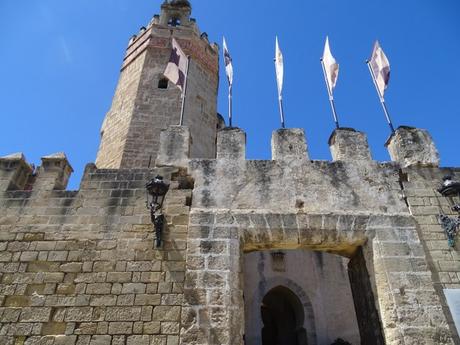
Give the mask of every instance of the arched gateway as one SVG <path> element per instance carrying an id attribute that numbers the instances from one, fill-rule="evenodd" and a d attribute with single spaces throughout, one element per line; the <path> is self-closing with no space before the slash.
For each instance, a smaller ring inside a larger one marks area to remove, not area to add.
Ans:
<path id="1" fill-rule="evenodd" d="M 286 250 L 303 249 L 332 252 L 350 258 L 349 270 L 354 272 L 350 279 L 362 343 L 369 345 L 385 344 L 382 330 L 381 321 L 388 309 L 377 311 L 384 306 L 391 306 L 392 311 L 397 309 L 396 301 L 387 298 L 390 275 L 387 274 L 375 246 L 385 246 L 385 242 L 399 233 L 407 239 L 417 235 L 415 229 L 407 219 L 399 217 L 377 217 L 358 215 L 348 215 L 264 214 L 231 213 L 227 212 L 214 214 L 199 212 L 191 215 L 192 229 L 197 240 L 190 240 L 187 259 L 190 263 L 186 278 L 185 297 L 190 307 L 184 307 L 186 323 L 182 335 L 183 341 L 219 338 L 224 334 L 229 344 L 243 344 L 245 324 L 244 315 L 244 300 L 243 257 L 244 253 L 265 250 Z M 309 335 L 306 329 L 305 334 L 297 327 L 303 315 L 296 308 L 298 304 L 293 296 L 284 288 L 276 288 L 264 297 L 261 310 L 265 316 L 264 327 L 279 321 L 279 318 L 269 319 L 279 308 L 288 307 L 284 315 L 292 320 L 289 327 L 278 324 L 286 335 L 299 330 L 300 341 Z M 216 328 L 200 327 L 200 323 L 207 319 L 223 327 L 219 334 Z M 405 230 L 392 229 L 390 224 L 405 222 Z M 207 262 L 193 259 L 205 252 L 209 255 Z M 284 296 L 285 303 L 280 305 L 274 302 L 276 296 Z M 201 238 L 205 232 L 210 238 L 206 240 Z M 267 332 L 266 339 L 274 333 Z M 207 344 L 218 344 L 210 340 Z M 402 263 L 406 259 L 401 257 Z M 375 279 L 380 280 L 377 285 Z M 399 271 L 399 267 L 393 266 Z"/>

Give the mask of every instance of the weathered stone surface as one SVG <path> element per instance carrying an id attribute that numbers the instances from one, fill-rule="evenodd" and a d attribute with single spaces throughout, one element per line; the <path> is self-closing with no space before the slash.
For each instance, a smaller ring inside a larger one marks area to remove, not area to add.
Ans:
<path id="1" fill-rule="evenodd" d="M 160 144 L 159 151 L 156 163 L 157 166 L 174 166 L 185 167 L 188 165 L 188 161 L 190 157 L 190 132 L 188 127 L 180 126 L 170 126 L 161 132 L 160 137 Z"/>
<path id="2" fill-rule="evenodd" d="M 244 160 L 246 155 L 246 135 L 244 131 L 238 128 L 224 128 L 217 133 L 217 158 L 219 159 L 240 160 Z"/>
<path id="3" fill-rule="evenodd" d="M 327 213 L 334 212 L 343 213 L 348 212 L 387 213 L 408 213 L 407 207 L 401 197 L 398 167 L 392 164 L 380 164 L 376 162 L 367 162 L 363 165 L 350 162 L 331 162 L 316 161 L 306 164 L 299 160 L 286 164 L 276 161 L 245 161 L 239 164 L 227 164 L 225 160 L 210 161 L 191 160 L 191 172 L 195 179 L 193 207 L 199 209 L 213 208 L 220 209 L 272 209 L 278 212 L 298 212 Z"/>
<path id="4" fill-rule="evenodd" d="M 144 203 L 145 197 L 144 185 L 153 172 L 148 170 L 103 171 L 90 167 L 86 171 L 79 193 L 48 190 L 46 194 L 30 192 L 26 195 L 13 196 L 27 201 L 27 207 L 20 211 L 22 204 L 12 204 L 6 208 L 18 216 L 19 221 L 2 223 L 0 230 L 0 304 L 0 321 L 3 331 L 11 337 L 22 337 L 31 344 L 50 341 L 50 344 L 125 344 L 129 335 L 142 333 L 144 328 L 150 334 L 161 336 L 166 340 L 168 336 L 179 336 L 179 327 L 165 326 L 162 334 L 161 322 L 152 320 L 154 306 L 161 306 L 167 309 L 165 322 L 178 322 L 183 301 L 181 288 L 185 267 L 185 248 L 179 239 L 170 239 L 165 233 L 164 246 L 161 250 L 154 248 L 152 226 Z M 171 181 L 172 186 L 164 206 L 174 211 L 170 227 L 182 227 L 187 234 L 189 207 L 184 196 L 190 195 L 176 179 L 188 177 L 175 168 L 163 168 L 155 171 Z M 10 200 L 9 193 L 5 199 L 0 195 L 0 207 L 3 211 L 3 200 Z M 48 214 L 56 218 L 45 217 L 41 214 Z"/>
<path id="5" fill-rule="evenodd" d="M 439 166 L 439 154 L 435 146 L 431 136 L 426 130 L 411 127 L 401 126 L 396 131 L 390 138 L 386 144 L 391 157 L 393 161 L 400 163 L 402 167 L 406 167 L 419 164 L 429 166 Z"/>
<path id="6" fill-rule="evenodd" d="M 21 153 L 17 153 L 9 155 L 0 158 L 0 192 L 11 190 L 22 190 L 26 185 L 28 181 L 33 169 L 26 161 L 25 156 Z"/>
<path id="7" fill-rule="evenodd" d="M 368 161 L 372 160 L 366 134 L 350 128 L 337 128 L 331 135 L 329 139 L 329 144 L 333 161 Z"/>
<path id="8" fill-rule="evenodd" d="M 51 155 L 44 156 L 41 158 L 42 164 L 39 168 L 37 174 L 37 179 L 34 185 L 34 190 L 39 191 L 64 190 L 67 186 L 71 173 L 72 175 L 73 170 L 66 156 L 62 151 Z"/>
<path id="9" fill-rule="evenodd" d="M 306 139 L 304 130 L 299 128 L 294 129 L 279 129 L 273 132 L 272 137 L 272 159 L 280 161 L 287 161 L 295 159 L 308 160 L 309 158 Z"/>

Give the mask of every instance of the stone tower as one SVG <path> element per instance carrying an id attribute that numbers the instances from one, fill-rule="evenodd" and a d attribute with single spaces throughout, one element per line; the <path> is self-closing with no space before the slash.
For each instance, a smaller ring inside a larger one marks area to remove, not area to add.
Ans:
<path id="1" fill-rule="evenodd" d="M 131 38 L 123 61 L 120 77 L 111 108 L 106 116 L 101 129 L 101 141 L 96 163 L 99 168 L 146 168 L 150 163 L 153 167 L 157 155 L 161 130 L 179 124 L 181 101 L 181 91 L 164 78 L 163 73 L 169 59 L 172 36 L 176 39 L 186 53 L 191 56 L 189 72 L 187 96 L 185 106 L 184 125 L 189 126 L 192 139 L 191 156 L 199 158 L 215 158 L 216 126 L 221 126 L 222 122 L 216 112 L 218 84 L 218 46 L 209 42 L 205 33 L 201 34 L 194 19 L 190 18 L 192 9 L 189 1 L 164 1 L 161 7 L 161 15 L 155 15 L 147 28 L 142 27 L 139 33 Z"/>

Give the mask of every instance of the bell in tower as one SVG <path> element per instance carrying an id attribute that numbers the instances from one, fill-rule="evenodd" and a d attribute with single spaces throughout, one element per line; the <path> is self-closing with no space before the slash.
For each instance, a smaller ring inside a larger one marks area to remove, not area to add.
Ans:
<path id="1" fill-rule="evenodd" d="M 160 15 L 155 15 L 147 27 L 143 27 L 129 42 L 121 69 L 121 74 L 111 107 L 104 120 L 101 131 L 101 141 L 96 161 L 97 167 L 107 169 L 146 168 L 150 165 L 154 166 L 158 151 L 161 131 L 173 125 L 179 125 L 182 99 L 180 90 L 166 79 L 163 74 L 170 58 L 172 37 L 178 42 L 185 53 L 190 56 L 190 62 L 183 124 L 189 128 L 191 136 L 190 156 L 194 158 L 214 158 L 217 128 L 224 125 L 221 117 L 217 115 L 218 69 L 218 46 L 209 42 L 206 34 L 201 33 L 194 19 L 190 18 L 192 9 L 189 0 L 170 0 L 162 3 Z"/>
<path id="2" fill-rule="evenodd" d="M 169 1 L 166 1 L 163 3 L 161 8 L 162 12 L 160 18 L 160 24 L 174 27 L 179 26 L 186 26 L 190 23 L 191 7 L 190 2 L 186 0 L 173 0 Z"/>

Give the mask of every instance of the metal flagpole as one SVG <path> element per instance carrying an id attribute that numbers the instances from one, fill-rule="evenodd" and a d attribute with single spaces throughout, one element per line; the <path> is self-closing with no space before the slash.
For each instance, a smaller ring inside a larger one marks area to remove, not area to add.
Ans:
<path id="1" fill-rule="evenodd" d="M 282 96 L 283 95 L 279 94 L 279 106 L 281 119 L 281 123 L 283 130 L 285 127 L 284 112 L 283 105 L 283 101 Z"/>
<path id="2" fill-rule="evenodd" d="M 184 88 L 182 94 L 182 101 L 180 119 L 180 126 L 183 126 L 184 118 L 184 114 L 185 104 L 187 89 L 188 79 L 189 67 L 191 59 L 190 55 L 189 57 L 188 55 L 187 62 L 186 71 L 185 75 Z"/>
<path id="3" fill-rule="evenodd" d="M 336 110 L 333 96 L 332 91 L 330 87 L 329 82 L 327 78 L 327 75 L 323 59 L 320 59 L 323 70 L 323 72 L 327 88 L 329 99 L 333 115 L 335 124 L 336 124 L 336 128 L 340 128 L 338 120 L 338 118 Z"/>
<path id="4" fill-rule="evenodd" d="M 228 95 L 229 103 L 229 126 L 231 129 L 232 125 L 232 86 L 233 85 L 229 84 L 229 97 Z"/>
<path id="5" fill-rule="evenodd" d="M 380 100 L 383 109 L 388 123 L 393 135 L 395 132 L 395 130 L 392 123 L 383 95 L 381 95 L 374 73 L 370 65 L 370 61 L 368 60 L 367 59 L 366 63 L 368 67 L 373 81 Z"/>

